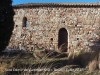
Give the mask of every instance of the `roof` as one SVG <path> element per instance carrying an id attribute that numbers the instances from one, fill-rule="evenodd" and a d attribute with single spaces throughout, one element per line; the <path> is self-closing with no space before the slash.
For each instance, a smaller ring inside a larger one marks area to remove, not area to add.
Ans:
<path id="1" fill-rule="evenodd" d="M 97 3 L 31 3 L 23 4 L 13 5 L 14 8 L 22 8 L 35 7 L 100 7 L 100 3 L 99 2 Z"/>

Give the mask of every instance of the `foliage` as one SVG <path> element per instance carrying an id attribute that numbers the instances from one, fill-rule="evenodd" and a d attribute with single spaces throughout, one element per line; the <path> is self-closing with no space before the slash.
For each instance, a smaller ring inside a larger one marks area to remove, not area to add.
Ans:
<path id="1" fill-rule="evenodd" d="M 12 34 L 13 29 L 14 25 L 14 23 L 13 19 L 14 13 L 12 5 L 12 0 L 0 0 L 0 52 L 2 52 L 8 44 L 11 36 Z"/>

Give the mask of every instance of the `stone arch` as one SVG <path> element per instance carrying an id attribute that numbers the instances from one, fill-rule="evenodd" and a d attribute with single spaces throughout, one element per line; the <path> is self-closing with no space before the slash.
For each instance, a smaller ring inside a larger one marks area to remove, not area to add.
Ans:
<path id="1" fill-rule="evenodd" d="M 65 28 L 61 28 L 59 31 L 58 36 L 58 48 L 59 48 L 63 45 L 64 46 L 65 45 L 66 46 L 66 50 L 67 52 L 68 42 L 68 33 L 66 29 Z"/>
<path id="2" fill-rule="evenodd" d="M 27 27 L 28 25 L 27 17 L 23 17 L 23 23 L 22 27 Z"/>

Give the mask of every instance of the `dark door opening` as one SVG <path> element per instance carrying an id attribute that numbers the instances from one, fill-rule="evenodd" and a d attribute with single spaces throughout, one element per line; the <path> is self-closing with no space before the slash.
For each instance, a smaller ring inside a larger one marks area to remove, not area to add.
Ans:
<path id="1" fill-rule="evenodd" d="M 58 48 L 62 47 L 64 50 L 65 51 L 67 51 L 68 43 L 68 34 L 66 29 L 65 28 L 61 28 L 59 31 L 58 38 Z"/>

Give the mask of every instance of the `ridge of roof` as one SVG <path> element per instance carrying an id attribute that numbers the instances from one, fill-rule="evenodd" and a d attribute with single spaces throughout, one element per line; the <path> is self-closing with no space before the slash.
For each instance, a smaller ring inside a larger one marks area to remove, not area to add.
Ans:
<path id="1" fill-rule="evenodd" d="M 20 7 L 18 8 L 23 7 L 29 7 L 36 6 L 34 7 L 42 6 L 40 7 L 47 6 L 59 6 L 57 7 L 62 6 L 100 6 L 100 2 L 94 3 L 75 3 L 77 2 L 73 3 L 64 2 L 66 3 L 61 2 L 63 3 L 31 3 L 21 4 L 13 5 L 14 8 L 16 8 Z"/>

